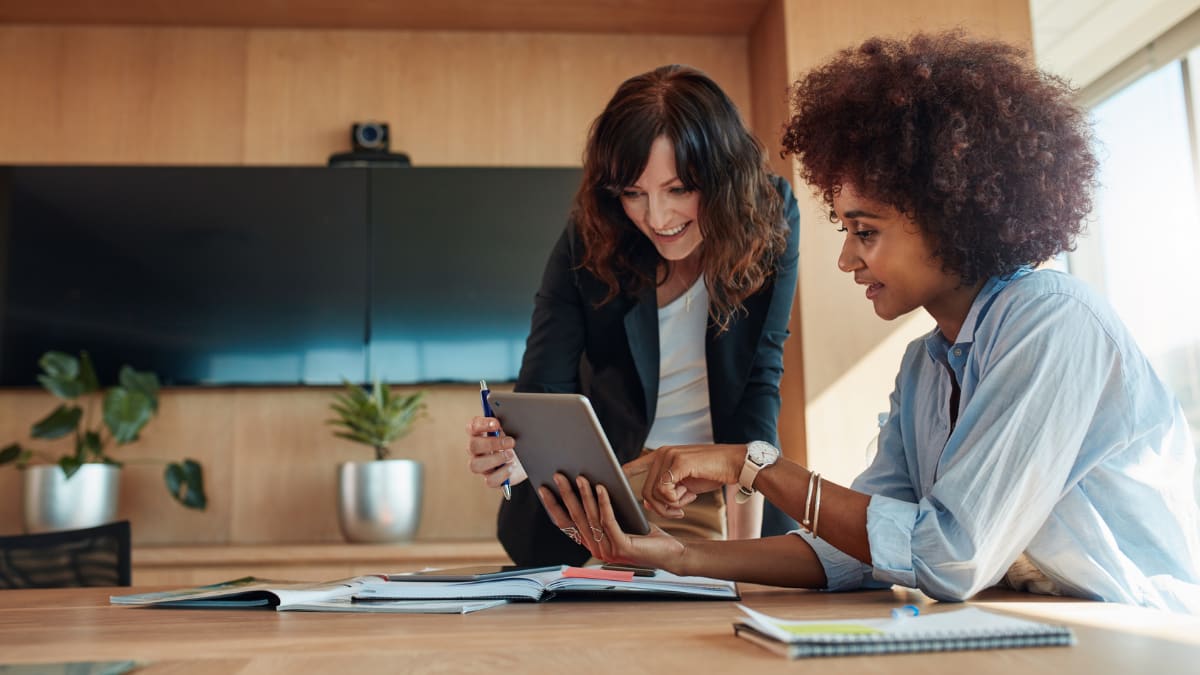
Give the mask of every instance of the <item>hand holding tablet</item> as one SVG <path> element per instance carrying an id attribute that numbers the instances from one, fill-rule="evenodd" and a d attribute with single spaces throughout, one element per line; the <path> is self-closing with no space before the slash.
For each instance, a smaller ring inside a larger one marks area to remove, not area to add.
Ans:
<path id="1" fill-rule="evenodd" d="M 606 488 L 621 529 L 629 534 L 647 534 L 651 530 L 640 505 L 640 500 L 632 491 L 588 400 L 583 396 L 572 394 L 519 393 L 491 392 L 488 398 L 493 414 L 500 422 L 506 434 L 515 438 L 515 452 L 535 488 L 545 486 L 561 501 L 564 487 L 555 483 L 554 474 L 561 473 L 573 481 L 579 476 L 585 477 L 592 486 L 602 485 Z M 587 531 L 577 536 L 591 536 Z"/>

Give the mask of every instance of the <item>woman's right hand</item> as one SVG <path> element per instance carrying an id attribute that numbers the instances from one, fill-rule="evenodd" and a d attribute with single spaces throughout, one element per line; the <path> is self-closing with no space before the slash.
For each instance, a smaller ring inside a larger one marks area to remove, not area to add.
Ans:
<path id="1" fill-rule="evenodd" d="M 538 486 L 538 494 L 552 522 L 569 538 L 588 549 L 591 556 L 606 562 L 621 563 L 663 569 L 682 575 L 681 565 L 686 548 L 685 543 L 652 524 L 649 535 L 630 535 L 624 532 L 617 521 L 610 496 L 602 485 L 592 486 L 583 475 L 576 478 L 574 489 L 566 477 L 560 473 L 554 476 L 555 485 L 562 497 L 562 501 L 546 486 Z"/>
<path id="2" fill-rule="evenodd" d="M 490 417 L 473 417 L 467 427 L 469 437 L 468 450 L 469 456 L 468 467 L 471 472 L 483 476 L 485 484 L 490 488 L 500 488 L 506 478 L 513 487 L 527 479 L 527 475 L 514 454 L 515 439 L 504 434 L 497 419 Z M 490 436 L 487 434 L 499 432 L 499 436 Z"/>

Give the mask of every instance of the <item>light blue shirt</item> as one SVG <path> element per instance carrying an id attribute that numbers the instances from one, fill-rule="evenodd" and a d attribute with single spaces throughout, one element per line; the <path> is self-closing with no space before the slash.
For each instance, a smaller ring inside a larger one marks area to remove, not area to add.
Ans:
<path id="1" fill-rule="evenodd" d="M 1200 614 L 1200 522 L 1193 483 L 1196 454 L 1181 407 L 1156 374 L 1110 306 L 1075 278 L 1058 272 L 1021 270 L 1010 276 L 989 279 L 975 299 L 955 343 L 950 344 L 937 329 L 908 346 L 891 396 L 889 419 L 880 431 L 878 455 L 851 487 L 870 496 L 866 525 L 873 565 L 865 565 L 823 541 L 801 532 L 820 557 L 831 590 L 898 585 L 917 588 L 940 600 L 962 600 L 999 581 L 1022 552 L 1064 594 Z M 961 388 L 956 425 L 950 424 L 951 372 Z"/>

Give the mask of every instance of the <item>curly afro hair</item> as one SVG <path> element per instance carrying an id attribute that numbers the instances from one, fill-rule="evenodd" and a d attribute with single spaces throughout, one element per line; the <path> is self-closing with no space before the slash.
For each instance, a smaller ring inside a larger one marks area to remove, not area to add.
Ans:
<path id="1" fill-rule="evenodd" d="M 800 159 L 802 176 L 830 204 L 841 184 L 853 185 L 865 195 L 892 205 L 919 225 L 947 273 L 958 274 L 965 285 L 1044 261 L 1072 247 L 1090 208 L 1097 163 L 1091 149 L 1091 129 L 1084 112 L 1073 103 L 1073 91 L 1063 80 L 1035 69 L 1021 49 L 999 42 L 969 39 L 960 31 L 937 34 L 919 34 L 907 40 L 869 39 L 856 49 L 847 49 L 794 84 L 791 93 L 793 113 L 783 140 L 784 150 Z"/>

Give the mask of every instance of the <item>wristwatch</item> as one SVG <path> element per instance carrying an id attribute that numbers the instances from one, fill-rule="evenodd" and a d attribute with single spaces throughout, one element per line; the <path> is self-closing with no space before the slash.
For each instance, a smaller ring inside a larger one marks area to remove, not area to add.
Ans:
<path id="1" fill-rule="evenodd" d="M 781 454 L 779 449 L 767 442 L 755 440 L 747 444 L 747 451 L 745 461 L 738 480 L 739 488 L 736 498 L 736 503 L 744 503 L 755 494 L 753 483 L 759 471 L 776 463 Z"/>

